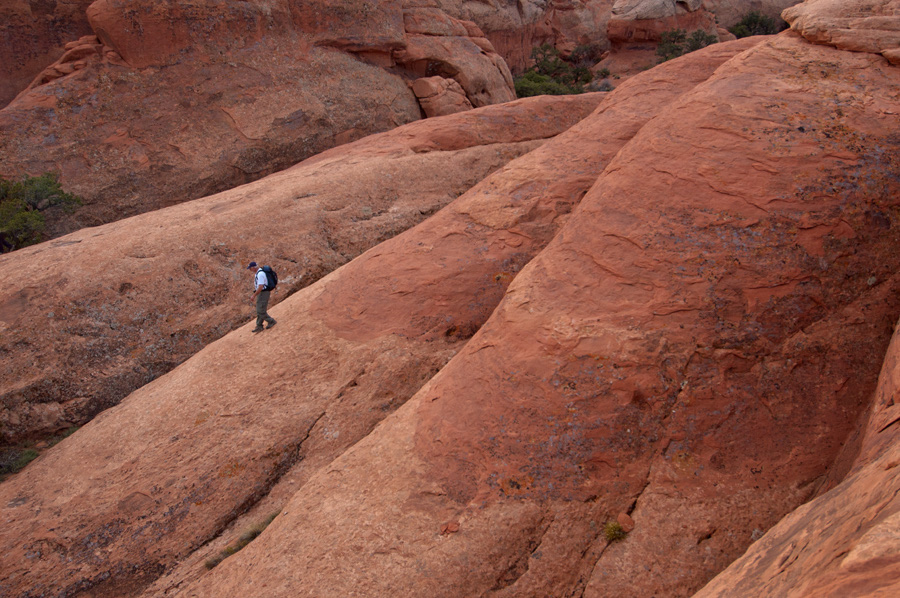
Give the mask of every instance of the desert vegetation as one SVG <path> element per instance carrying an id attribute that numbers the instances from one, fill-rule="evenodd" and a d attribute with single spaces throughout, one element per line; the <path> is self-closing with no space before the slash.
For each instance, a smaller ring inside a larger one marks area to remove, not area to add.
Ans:
<path id="1" fill-rule="evenodd" d="M 748 37 L 758 35 L 771 35 L 777 33 L 788 25 L 783 21 L 779 22 L 775 19 L 767 16 L 757 11 L 751 11 L 746 15 L 737 23 L 727 30 L 738 38 Z"/>
<path id="2" fill-rule="evenodd" d="M 206 560 L 204 564 L 206 568 L 210 570 L 214 568 L 225 559 L 243 549 L 261 534 L 275 518 L 279 514 L 276 512 L 271 514 L 263 521 L 252 526 L 242 533 L 236 541 L 230 544 L 216 555 Z"/>
<path id="3" fill-rule="evenodd" d="M 7 252 L 40 242 L 43 238 L 45 223 L 44 211 L 57 206 L 69 211 L 83 202 L 78 196 L 64 192 L 60 185 L 56 174 L 48 172 L 36 177 L 24 176 L 17 180 L 10 180 L 0 177 L 0 252 Z"/>
<path id="4" fill-rule="evenodd" d="M 0 481 L 4 481 L 10 476 L 20 471 L 40 455 L 41 450 L 45 450 L 54 446 L 78 430 L 78 426 L 71 426 L 38 443 L 28 442 L 13 446 L 0 447 Z"/>
<path id="5" fill-rule="evenodd" d="M 627 533 L 618 521 L 609 521 L 604 526 L 604 535 L 607 541 L 611 543 L 622 540 L 627 536 Z"/>
<path id="6" fill-rule="evenodd" d="M 702 30 L 698 30 L 694 31 L 689 34 L 684 30 L 677 29 L 664 32 L 661 37 L 661 40 L 657 48 L 657 54 L 660 62 L 664 62 L 697 50 L 710 45 L 718 41 L 715 35 L 709 34 Z"/>
<path id="7" fill-rule="evenodd" d="M 533 48 L 531 55 L 535 65 L 514 81 L 516 93 L 519 98 L 541 95 L 563 95 L 584 93 L 585 87 L 593 78 L 590 68 L 598 58 L 596 49 L 591 46 L 580 46 L 567 58 L 563 58 L 559 50 L 547 44 Z"/>

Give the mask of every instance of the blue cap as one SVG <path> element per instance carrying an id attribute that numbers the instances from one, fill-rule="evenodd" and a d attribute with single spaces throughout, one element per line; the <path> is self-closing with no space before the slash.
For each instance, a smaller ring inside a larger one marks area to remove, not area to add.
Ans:
<path id="1" fill-rule="evenodd" d="M 255 261 L 251 261 L 248 266 L 247 269 L 249 269 L 257 266 L 257 264 Z"/>

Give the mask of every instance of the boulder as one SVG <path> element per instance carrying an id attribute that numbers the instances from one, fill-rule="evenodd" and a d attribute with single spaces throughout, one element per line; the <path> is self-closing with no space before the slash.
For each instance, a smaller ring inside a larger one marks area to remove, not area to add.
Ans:
<path id="1" fill-rule="evenodd" d="M 468 110 L 473 108 L 464 91 L 455 80 L 435 76 L 417 79 L 412 86 L 414 92 L 427 117 L 446 115 Z"/>
<path id="2" fill-rule="evenodd" d="M 866 0 L 848 3 L 837 0 L 808 0 L 804 3 L 787 9 L 783 13 L 783 17 L 790 25 L 792 29 L 811 42 L 830 45 L 845 50 L 863 52 L 871 52 L 883 54 L 892 64 L 897 64 L 897 55 L 900 50 L 900 2 L 884 0 Z"/>

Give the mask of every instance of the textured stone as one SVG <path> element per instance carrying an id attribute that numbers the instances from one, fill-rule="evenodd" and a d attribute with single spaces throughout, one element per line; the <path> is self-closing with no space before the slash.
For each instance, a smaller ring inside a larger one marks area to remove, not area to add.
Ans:
<path id="1" fill-rule="evenodd" d="M 656 106 L 667 105 L 745 45 L 698 55 L 694 64 L 673 65 L 602 97 L 601 116 L 586 127 L 576 126 L 490 176 L 427 221 L 368 252 L 272 308 L 279 327 L 256 336 L 246 327 L 226 336 L 101 415 L 0 487 L 4 526 L 3 572 L 16 572 L 27 566 L 28 576 L 3 577 L 6 587 L 56 593 L 81 585 L 99 594 L 114 587 L 138 588 L 228 529 L 239 535 L 250 521 L 235 519 L 263 496 L 269 497 L 251 516 L 261 517 L 284 506 L 294 492 L 418 390 L 480 328 L 523 265 L 551 240 L 574 206 L 623 144 L 654 115 Z M 180 206 L 127 223 L 149 222 L 152 231 L 163 222 L 180 223 L 200 244 L 211 242 L 185 210 L 222 210 L 220 224 L 208 223 L 217 241 L 224 223 L 232 219 L 236 237 L 264 210 L 278 204 L 259 185 L 282 185 L 292 192 L 280 201 L 293 205 L 298 177 L 312 185 L 313 194 L 342 188 L 312 175 L 352 178 L 334 159 L 353 147 L 347 145 L 252 187 L 250 197 L 226 195 Z M 462 132 L 484 140 L 485 128 L 459 124 L 469 113 L 420 122 L 430 133 L 414 137 L 412 159 L 439 158 Z M 153 589 L 163 593 L 196 578 L 209 551 L 184 569 L 176 568 Z M 470 523 L 441 508 L 436 517 L 415 517 L 437 538 L 444 523 L 458 521 L 461 529 L 447 538 L 466 537 Z M 49 538 L 34 526 L 55 530 L 40 562 L 29 562 L 25 555 L 36 542 Z M 99 559 L 80 548 L 102 529 L 107 536 Z M 293 244 L 299 235 L 265 230 L 266 238 Z M 52 512 L 45 500 L 66 506 L 53 521 L 35 514 Z M 347 164 L 363 175 L 370 169 L 347 153 Z M 404 527 L 382 513 L 376 518 L 399 532 Z M 269 249 L 273 255 L 300 255 L 287 246 Z M 234 538 L 230 532 L 209 548 L 218 551 Z M 124 434 L 123 422 L 132 419 L 140 434 Z M 500 117 L 492 141 L 508 128 L 507 118 Z M 234 276 L 243 277 L 242 260 L 235 256 Z M 272 384 L 259 384 L 259 371 L 268 371 Z M 385 145 L 375 138 L 366 147 L 374 153 Z M 560 99 L 536 98 L 537 105 L 555 105 Z M 408 136 L 406 127 L 388 134 L 402 140 Z M 402 174 L 375 167 L 378 177 Z M 531 125 L 547 126 L 536 113 Z M 46 475 L 51 471 L 68 471 L 65 477 Z M 423 495 L 416 512 L 432 500 Z M 356 522 L 365 527 L 373 511 Z M 419 166 L 419 176 L 435 178 Z M 342 593 L 337 585 L 324 593 Z M 500 149 L 492 142 L 485 151 Z"/>
<path id="2" fill-rule="evenodd" d="M 64 51 L 64 44 L 75 38 L 92 33 L 84 12 L 93 0 L 64 0 L 42 1 L 8 0 L 0 4 L 0 64 L 0 108 L 6 105 L 19 93 L 28 86 L 41 71 L 60 58 Z"/>
<path id="3" fill-rule="evenodd" d="M 0 174 L 8 177 L 57 171 L 64 189 L 84 197 L 84 205 L 73 214 L 48 213 L 51 237 L 214 193 L 263 177 L 326 149 L 421 118 L 423 112 L 408 84 L 418 77 L 438 75 L 456 79 L 475 107 L 515 99 L 510 70 L 482 37 L 468 38 L 469 27 L 437 9 L 411 9 L 409 25 L 428 34 L 405 32 L 404 10 L 400 2 L 297 2 L 282 0 L 249 3 L 229 0 L 182 0 L 162 3 L 145 0 L 97 0 L 87 12 L 99 42 L 74 44 L 59 61 L 48 66 L 25 92 L 0 112 Z M 106 143 L 112 135 L 120 142 Z"/>
<path id="4" fill-rule="evenodd" d="M 598 95 L 551 100 L 547 98 L 514 103 L 437 122 L 414 125 L 349 145 L 346 151 L 320 155 L 257 186 L 244 187 L 206 200 L 190 209 L 149 214 L 137 220 L 81 232 L 4 256 L 0 264 L 0 350 L 5 356 L 0 369 L 2 439 L 7 443 L 84 421 L 99 410 L 114 404 L 137 387 L 159 376 L 250 317 L 246 300 L 247 276 L 240 266 L 256 256 L 267 259 L 282 275 L 276 298 L 302 288 L 384 239 L 415 224 L 503 164 L 571 126 L 597 105 Z M 63 411 L 54 421 L 32 414 L 34 404 L 58 404 Z M 123 128 L 104 141 L 127 152 L 132 141 Z M 91 397 L 90 401 L 70 401 L 74 397 Z"/>
<path id="5" fill-rule="evenodd" d="M 699 592 L 697 598 L 725 597 L 748 592 L 760 596 L 888 596 L 900 593 L 900 475 L 896 472 L 900 461 L 900 409 L 896 401 L 900 388 L 900 335 L 896 331 L 882 368 L 870 413 L 862 428 L 846 449 L 854 460 L 852 470 L 841 483 L 790 514 L 752 545 L 746 553 Z"/>
<path id="6" fill-rule="evenodd" d="M 582 587 L 584 595 L 690 596 L 738 556 L 769 527 L 847 471 L 840 459 L 841 447 L 867 406 L 900 305 L 897 253 L 898 143 L 891 124 L 899 105 L 900 74 L 876 55 L 844 52 L 784 35 L 769 38 L 718 67 L 711 78 L 666 106 L 619 151 L 554 240 L 516 276 L 493 314 L 467 345 L 399 411 L 313 478 L 289 501 L 265 535 L 186 590 L 196 596 L 233 595 L 277 577 L 285 594 L 316 596 L 328 591 L 343 595 L 567 595 Z M 319 302 L 341 335 L 376 334 L 354 317 L 360 310 L 330 311 L 335 300 Z M 629 511 L 636 525 L 626 539 L 607 546 L 602 523 Z M 689 69 L 720 44 L 664 65 L 666 69 Z M 399 264 L 393 269 L 397 295 L 410 298 L 429 284 L 402 285 Z M 376 308 L 387 332 L 392 308 L 372 293 L 365 314 Z M 440 525 L 459 520 L 460 533 L 441 537 Z M 578 129 L 613 116 L 602 107 Z M 278 575 L 289 566 L 304 573 L 294 579 Z M 504 222 L 502 213 L 487 213 L 494 228 Z M 822 96 L 838 99 L 840 110 L 821 102 Z"/>
<path id="7" fill-rule="evenodd" d="M 790 25 L 792 29 L 811 42 L 831 45 L 844 50 L 879 53 L 886 53 L 889 60 L 900 50 L 900 0 L 859 0 L 852 2 L 837 0 L 808 0 L 803 3 L 787 9 L 783 13 L 783 17 Z"/>
<path id="8" fill-rule="evenodd" d="M 716 29 L 715 15 L 703 9 L 700 0 L 692 2 L 675 2 L 675 0 L 620 0 L 613 6 L 612 14 L 607 27 L 607 35 L 610 42 L 615 44 L 645 42 L 658 42 L 664 32 L 679 29 L 690 32 L 698 30 L 715 33 Z"/>
<path id="9" fill-rule="evenodd" d="M 900 71 L 875 52 L 850 52 L 790 33 L 712 45 L 623 82 L 578 124 L 487 176 L 427 220 L 366 252 L 272 308 L 280 327 L 256 336 L 244 328 L 227 335 L 107 411 L 0 487 L 0 590 L 9 595 L 289 596 L 689 596 L 708 584 L 706 595 L 892 595 L 897 589 L 897 343 L 888 350 L 900 310 L 900 167 L 896 121 L 900 105 Z M 470 111 L 334 150 L 302 164 L 304 179 L 342 175 L 348 186 L 378 165 L 346 147 L 376 154 L 404 140 L 408 159 L 435 158 L 435 169 L 408 168 L 428 184 L 446 160 L 440 150 L 466 143 L 482 148 L 472 160 L 487 159 L 505 119 L 488 119 L 494 133 L 461 124 Z M 204 243 L 230 229 L 238 239 L 261 206 L 294 202 L 297 182 L 286 174 L 259 183 L 228 206 L 217 196 L 132 220 L 131 243 L 161 229 L 180 227 Z M 207 572 L 202 562 L 232 545 L 247 528 L 276 512 L 278 516 L 253 543 Z M 70 276 L 91 279 L 94 262 L 78 257 L 76 243 L 64 264 Z M 609 543 L 603 527 L 627 513 L 635 525 L 626 538 Z M 77 233 L 114 247 L 126 244 L 103 229 Z M 13 313 L 31 298 L 16 296 L 0 312 Z M 269 235 L 291 249 L 291 228 Z M 109 143 L 128 144 L 126 134 L 112 130 Z M 213 207 L 223 212 L 210 230 Z"/>
<path id="10" fill-rule="evenodd" d="M 451 114 L 471 109 L 472 107 L 464 91 L 455 80 L 437 76 L 417 79 L 413 84 L 413 89 L 424 112 L 429 117 Z"/>

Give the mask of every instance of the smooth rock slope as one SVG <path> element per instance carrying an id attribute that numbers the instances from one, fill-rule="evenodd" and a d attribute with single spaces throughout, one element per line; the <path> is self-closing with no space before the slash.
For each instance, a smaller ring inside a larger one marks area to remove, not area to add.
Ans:
<path id="1" fill-rule="evenodd" d="M 272 177 L 198 202 L 83 231 L 37 246 L 0 256 L 0 443 L 16 442 L 85 421 L 249 319 L 253 308 L 248 302 L 249 277 L 244 268 L 251 259 L 270 263 L 282 276 L 275 300 L 311 283 L 376 244 L 416 224 L 503 165 L 570 127 L 593 109 L 603 96 L 599 94 L 565 98 L 535 98 L 417 123 L 327 152 Z"/>
<path id="2" fill-rule="evenodd" d="M 459 350 L 488 317 L 517 273 L 554 235 L 570 211 L 619 150 L 662 107 L 710 75 L 718 65 L 757 40 L 713 48 L 686 61 L 650 72 L 606 96 L 592 118 L 494 173 L 424 223 L 371 250 L 314 285 L 292 295 L 272 311 L 280 325 L 270 332 L 253 336 L 246 327 L 212 344 L 171 372 L 138 390 L 120 405 L 104 413 L 0 487 L 5 535 L 0 588 L 13 594 L 72 593 L 84 588 L 99 593 L 133 594 L 211 540 L 260 500 L 274 493 L 288 498 L 350 445 L 367 436 L 374 425 L 406 401 Z M 200 564 L 163 584 L 163 591 L 181 591 L 184 580 L 205 571 Z"/>
<path id="3" fill-rule="evenodd" d="M 0 487 L 0 592 L 12 595 L 281 596 L 689 596 L 693 594 L 804 595 L 821 592 L 887 595 L 896 583 L 894 353 L 887 349 L 900 313 L 900 134 L 900 70 L 890 62 L 891 37 L 852 50 L 831 42 L 848 21 L 824 18 L 825 33 L 794 32 L 712 46 L 636 76 L 611 93 L 579 124 L 495 171 L 427 220 L 374 248 L 274 307 L 278 328 L 256 336 L 245 327 L 212 343 L 172 371 L 137 390 Z M 862 35 L 897 29 L 892 0 L 855 0 L 842 7 Z M 247 526 L 277 512 L 274 522 L 248 546 L 208 572 L 202 561 L 228 547 Z M 810 0 L 805 15 L 833 16 L 831 2 Z M 606 534 L 612 521 L 629 533 L 617 542 Z"/>
<path id="4" fill-rule="evenodd" d="M 604 596 L 691 596 L 782 517 L 844 477 L 850 466 L 841 449 L 867 407 L 900 306 L 897 254 L 900 178 L 896 116 L 900 107 L 900 73 L 879 54 L 842 52 L 788 33 L 754 47 L 723 64 L 709 80 L 668 105 L 620 150 L 553 242 L 516 277 L 494 314 L 468 344 L 397 413 L 307 482 L 258 540 L 183 591 L 185 596 L 219 596 L 257 590 L 271 595 Z M 633 522 L 633 530 L 622 542 L 608 543 L 603 526 L 614 519 Z"/>

